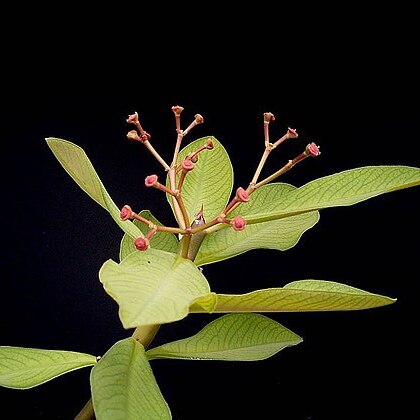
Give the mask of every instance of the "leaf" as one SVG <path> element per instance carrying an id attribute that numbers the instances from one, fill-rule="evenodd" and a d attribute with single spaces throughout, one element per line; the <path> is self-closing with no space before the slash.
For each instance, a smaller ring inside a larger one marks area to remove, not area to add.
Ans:
<path id="1" fill-rule="evenodd" d="M 182 162 L 187 154 L 196 150 L 204 144 L 210 138 L 214 145 L 213 150 L 205 150 L 199 154 L 199 159 L 194 169 L 188 173 L 184 182 L 182 190 L 182 195 L 184 203 L 191 221 L 192 221 L 203 205 L 204 210 L 204 214 L 207 221 L 211 220 L 223 210 L 229 200 L 233 186 L 233 169 L 228 155 L 225 149 L 218 140 L 211 136 L 201 138 L 189 144 L 179 152 L 178 163 Z"/>
<path id="2" fill-rule="evenodd" d="M 250 250 L 260 248 L 275 249 L 283 251 L 295 246 L 304 232 L 314 226 L 319 221 L 319 213 L 315 211 L 278 220 L 249 225 L 245 230 L 239 232 L 229 228 L 222 229 L 206 235 L 195 260 L 196 265 L 203 265 L 230 258 Z M 248 219 L 248 214 L 254 214 L 262 211 L 273 202 L 280 203 L 296 188 L 289 184 L 273 183 L 262 187 L 253 194 L 249 203 L 245 208 L 241 206 L 232 212 L 232 217 L 239 214 Z"/>
<path id="3" fill-rule="evenodd" d="M 100 271 L 99 276 L 107 293 L 116 300 L 119 305 L 119 315 L 124 327 L 129 328 L 145 325 L 168 323 L 182 319 L 188 315 L 191 302 L 201 296 L 206 295 L 210 292 L 210 288 L 205 278 L 198 268 L 190 261 L 182 258 L 177 255 L 154 249 L 149 249 L 148 251 L 132 253 L 118 264 L 111 260 L 106 261 Z"/>
<path id="4" fill-rule="evenodd" d="M 301 343 L 303 339 L 275 321 L 261 315 L 253 314 L 231 314 L 219 318 L 209 324 L 197 334 L 191 337 L 162 345 L 150 350 L 146 354 L 149 359 L 169 358 L 174 359 L 201 360 L 246 361 L 262 360 L 272 356 L 284 348 Z"/>
<path id="5" fill-rule="evenodd" d="M 66 351 L 44 350 L 40 349 L 13 347 L 6 346 L 0 348 L 0 385 L 5 387 L 17 389 L 26 389 L 35 387 L 66 373 L 85 367 L 96 364 L 96 357 L 88 354 Z"/>
<path id="6" fill-rule="evenodd" d="M 420 169 L 406 166 L 370 166 L 345 171 L 315 180 L 295 190 L 291 191 L 283 201 L 268 203 L 265 208 L 256 208 L 248 213 L 247 220 L 248 224 L 264 222 L 268 220 L 279 219 L 306 212 L 331 207 L 351 205 L 385 193 L 415 186 L 420 184 Z M 245 203 L 240 206 L 242 212 L 252 204 L 252 198 L 249 203 Z"/>
<path id="7" fill-rule="evenodd" d="M 178 248 L 178 241 L 175 235 L 167 232 L 160 231 L 155 234 L 150 240 L 150 244 L 152 248 L 158 249 L 169 252 L 176 253 Z M 122 239 L 120 247 L 120 260 L 124 259 L 127 256 L 132 253 L 137 251 L 134 245 L 134 241 L 129 235 L 125 234 Z M 143 217 L 151 221 L 154 225 L 162 226 L 162 224 L 153 216 L 149 210 L 142 210 L 139 214 Z M 149 227 L 139 221 L 135 220 L 133 225 L 137 226 L 144 236 L 149 230 Z"/>
<path id="8" fill-rule="evenodd" d="M 118 342 L 109 350 L 92 370 L 91 377 L 92 400 L 97 420 L 136 420 L 141 419 L 160 420 L 171 419 L 170 410 L 161 393 L 145 354 L 144 347 L 131 337 Z"/>
<path id="9" fill-rule="evenodd" d="M 68 141 L 56 138 L 47 138 L 46 140 L 48 145 L 57 159 L 65 170 L 81 188 L 85 192 L 102 207 L 109 212 L 111 216 L 124 232 L 134 239 L 143 236 L 140 230 L 130 221 L 122 221 L 120 218 L 120 211 L 108 194 L 89 159 L 82 148 Z"/>
<path id="10" fill-rule="evenodd" d="M 290 283 L 281 288 L 273 288 L 258 290 L 242 295 L 217 294 L 217 304 L 213 311 L 217 313 L 234 312 L 295 312 L 318 311 L 344 311 L 368 309 L 393 304 L 397 300 L 384 296 L 371 293 L 349 286 L 331 281 L 311 280 L 303 280 Z M 191 306 L 190 312 L 205 312 L 199 303 L 200 299 Z"/>

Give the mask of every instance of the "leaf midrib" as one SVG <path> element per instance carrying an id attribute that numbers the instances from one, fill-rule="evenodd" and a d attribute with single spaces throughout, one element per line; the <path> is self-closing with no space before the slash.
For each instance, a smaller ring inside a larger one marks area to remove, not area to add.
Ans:
<path id="1" fill-rule="evenodd" d="M 243 350 L 252 349 L 258 350 L 258 349 L 267 347 L 271 346 L 280 345 L 283 347 L 285 347 L 293 345 L 298 344 L 304 340 L 300 337 L 299 339 L 293 340 L 281 341 L 279 342 L 275 341 L 268 343 L 260 344 L 249 346 L 232 347 L 228 349 L 221 349 L 209 351 L 189 351 L 188 354 L 194 354 L 209 355 L 217 353 L 231 353 Z M 184 352 L 177 353 L 173 351 L 162 349 L 169 354 L 176 355 L 180 358 L 184 358 L 188 360 L 189 356 L 183 356 L 180 354 Z M 151 358 L 154 358 L 153 353 L 154 349 L 150 350 L 152 354 Z M 156 358 L 164 357 L 166 356 L 156 356 Z"/>

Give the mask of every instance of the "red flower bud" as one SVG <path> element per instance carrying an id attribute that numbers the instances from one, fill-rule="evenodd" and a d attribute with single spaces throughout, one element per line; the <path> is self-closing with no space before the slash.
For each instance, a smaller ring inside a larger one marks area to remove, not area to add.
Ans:
<path id="1" fill-rule="evenodd" d="M 154 174 L 152 175 L 150 175 L 145 178 L 145 183 L 146 187 L 153 187 L 158 181 L 158 176 Z"/>
<path id="2" fill-rule="evenodd" d="M 248 202 L 250 198 L 248 192 L 241 187 L 239 187 L 236 191 L 236 199 L 241 202 Z"/>
<path id="3" fill-rule="evenodd" d="M 308 156 L 315 157 L 319 156 L 321 154 L 320 149 L 320 147 L 316 145 L 316 144 L 312 142 L 306 146 L 305 152 Z"/>
<path id="4" fill-rule="evenodd" d="M 142 139 L 139 136 L 136 130 L 132 130 L 127 133 L 127 138 L 130 140 L 140 141 L 141 143 Z"/>
<path id="5" fill-rule="evenodd" d="M 184 159 L 181 164 L 182 168 L 186 171 L 190 171 L 190 170 L 194 169 L 195 165 L 190 159 Z"/>
<path id="6" fill-rule="evenodd" d="M 204 122 L 204 118 L 199 114 L 197 114 L 193 117 L 195 118 L 195 122 L 198 124 L 200 124 Z"/>
<path id="7" fill-rule="evenodd" d="M 134 244 L 137 250 L 142 251 L 146 251 L 149 247 L 149 241 L 147 238 L 143 237 L 138 237 L 134 242 Z"/>
<path id="8" fill-rule="evenodd" d="M 131 219 L 132 217 L 133 212 L 130 206 L 126 205 L 121 209 L 120 213 L 120 217 L 122 221 L 126 221 Z"/>
<path id="9" fill-rule="evenodd" d="M 234 230 L 236 231 L 240 231 L 244 230 L 246 226 L 246 222 L 244 218 L 240 216 L 235 216 L 231 221 L 231 225 Z"/>
<path id="10" fill-rule="evenodd" d="M 142 142 L 143 140 L 143 142 L 150 139 L 151 137 L 151 135 L 145 131 L 141 134 L 140 138 Z"/>
<path id="11" fill-rule="evenodd" d="M 214 145 L 211 139 L 210 138 L 206 141 L 205 145 L 206 149 L 211 150 L 214 148 Z"/>
<path id="12" fill-rule="evenodd" d="M 275 116 L 271 112 L 267 112 L 265 113 L 264 114 L 264 121 L 270 123 L 268 122 L 273 121 L 275 120 Z"/>
<path id="13" fill-rule="evenodd" d="M 127 121 L 127 123 L 135 124 L 139 122 L 138 113 L 136 112 L 133 114 L 129 115 L 126 121 Z"/>
<path id="14" fill-rule="evenodd" d="M 171 108 L 175 115 L 180 115 L 181 113 L 184 109 L 184 108 L 178 105 L 176 105 Z"/>
<path id="15" fill-rule="evenodd" d="M 288 131 L 287 134 L 288 138 L 296 138 L 298 137 L 298 133 L 297 133 L 296 129 L 291 129 L 293 128 L 288 127 Z"/>

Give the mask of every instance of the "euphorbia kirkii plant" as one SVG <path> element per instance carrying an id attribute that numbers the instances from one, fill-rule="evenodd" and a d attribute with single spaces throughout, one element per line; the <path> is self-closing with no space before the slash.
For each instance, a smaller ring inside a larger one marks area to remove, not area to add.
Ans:
<path id="1" fill-rule="evenodd" d="M 370 166 L 351 169 L 314 180 L 298 188 L 278 180 L 284 173 L 319 156 L 321 148 L 313 142 L 305 142 L 299 155 L 279 166 L 278 170 L 265 178 L 260 175 L 269 156 L 286 141 L 299 141 L 297 130 L 290 128 L 276 141 L 271 142 L 269 128 L 275 119 L 272 113 L 264 113 L 262 156 L 248 185 L 234 187 L 232 165 L 225 149 L 215 137 L 207 136 L 185 145 L 185 137 L 205 120 L 198 113 L 185 129 L 181 128 L 182 106 L 174 106 L 176 141 L 171 161 L 166 161 L 152 143 L 151 136 L 142 126 L 137 113 L 129 116 L 126 122 L 132 126 L 126 138 L 140 144 L 155 157 L 165 172 L 147 175 L 143 188 L 155 188 L 168 201 L 176 220 L 175 226 L 163 226 L 149 210 L 138 211 L 127 204 L 117 207 L 109 195 L 84 151 L 74 143 L 56 138 L 47 138 L 47 144 L 64 169 L 89 196 L 107 211 L 125 233 L 121 242 L 119 262 L 107 260 L 100 269 L 99 278 L 106 291 L 119 304 L 119 317 L 125 329 L 134 329 L 131 336 L 116 343 L 101 356 L 68 351 L 46 350 L 5 346 L 0 348 L 0 386 L 19 389 L 32 388 L 68 372 L 85 367 L 91 367 L 90 381 L 92 397 L 75 418 L 122 419 L 171 419 L 171 413 L 154 377 L 150 361 L 160 359 L 243 361 L 263 360 L 286 348 L 300 343 L 303 338 L 261 313 L 276 312 L 346 311 L 374 308 L 394 303 L 394 299 L 331 281 L 307 279 L 243 294 L 223 294 L 212 290 L 200 267 L 235 256 L 256 248 L 267 248 L 283 251 L 295 246 L 304 232 L 319 221 L 319 209 L 352 205 L 384 193 L 420 185 L 420 169 L 406 166 Z M 152 341 L 161 325 L 178 321 L 194 313 L 223 314 L 192 336 L 151 348 Z"/>

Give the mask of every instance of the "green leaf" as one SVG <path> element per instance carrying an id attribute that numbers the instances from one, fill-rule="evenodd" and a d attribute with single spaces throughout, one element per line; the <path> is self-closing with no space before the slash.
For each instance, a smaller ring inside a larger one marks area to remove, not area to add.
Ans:
<path id="1" fill-rule="evenodd" d="M 290 283 L 282 288 L 274 288 L 264 289 L 241 295 L 217 294 L 217 302 L 214 312 L 218 313 L 233 312 L 295 312 L 318 311 L 344 311 L 368 309 L 393 304 L 397 300 L 384 296 L 371 293 L 349 286 L 335 282 L 316 280 L 303 280 Z M 190 312 L 205 312 L 199 303 L 199 298 L 191 307 Z"/>
<path id="2" fill-rule="evenodd" d="M 81 188 L 84 191 L 95 201 L 106 210 L 109 212 L 111 216 L 124 232 L 134 239 L 143 236 L 140 230 L 130 221 L 122 221 L 120 218 L 120 211 L 108 194 L 89 159 L 82 148 L 68 141 L 56 138 L 47 138 L 46 140 L 48 145 L 57 159 L 65 170 Z"/>
<path id="3" fill-rule="evenodd" d="M 261 315 L 253 314 L 231 314 L 219 318 L 209 324 L 197 334 L 191 337 L 162 345 L 150 350 L 146 354 L 149 359 L 160 359 L 164 358 L 196 360 L 250 361 L 262 360 L 272 356 L 284 348 L 301 343 L 303 339 L 275 321 Z"/>
<path id="4" fill-rule="evenodd" d="M 268 203 L 265 208 L 256 208 L 248 213 L 247 220 L 248 224 L 264 222 L 268 220 L 279 219 L 306 212 L 331 207 L 351 205 L 385 193 L 415 186 L 420 184 L 420 169 L 406 166 L 370 166 L 345 171 L 315 180 L 295 190 L 291 191 L 283 201 Z M 252 197 L 250 202 L 241 205 L 241 211 L 245 211 L 248 206 L 252 205 Z"/>
<path id="5" fill-rule="evenodd" d="M 155 234 L 150 240 L 150 244 L 152 248 L 158 249 L 169 252 L 176 253 L 178 248 L 178 241 L 175 235 L 167 232 L 160 231 Z M 120 260 L 124 259 L 127 256 L 132 253 L 137 251 L 134 245 L 134 241 L 129 235 L 125 234 L 122 239 L 120 247 Z M 154 224 L 158 226 L 163 226 L 148 210 L 142 210 L 139 214 L 143 217 L 149 220 Z M 149 227 L 139 221 L 135 220 L 133 225 L 137 226 L 144 236 L 149 230 Z"/>
<path id="6" fill-rule="evenodd" d="M 35 387 L 66 373 L 85 367 L 96 364 L 96 357 L 88 354 L 66 351 L 44 350 L 40 349 L 13 347 L 6 346 L 0 348 L 0 385 L 5 387 L 17 389 L 26 389 Z"/>
<path id="7" fill-rule="evenodd" d="M 204 214 L 207 221 L 211 220 L 223 210 L 229 199 L 233 188 L 233 169 L 228 155 L 221 143 L 211 136 L 199 139 L 189 144 L 179 152 L 178 164 L 184 159 L 187 154 L 196 150 L 200 147 L 210 138 L 214 145 L 214 149 L 202 151 L 199 155 L 199 159 L 194 169 L 188 173 L 183 185 L 182 192 L 182 197 L 190 219 L 192 221 L 203 205 L 204 210 Z"/>
<path id="8" fill-rule="evenodd" d="M 145 325 L 168 323 L 179 320 L 187 316 L 189 312 L 189 307 L 193 300 L 210 292 L 210 288 L 206 279 L 197 267 L 190 261 L 182 258 L 177 255 L 154 249 L 150 249 L 145 252 L 137 252 L 131 254 L 118 264 L 111 260 L 105 262 L 100 271 L 99 276 L 108 294 L 116 300 L 119 305 L 119 315 L 124 327 L 129 328 Z"/>
<path id="9" fill-rule="evenodd" d="M 136 420 L 141 419 L 160 420 L 171 419 L 170 410 L 161 393 L 145 354 L 144 347 L 132 338 L 128 338 L 118 342 L 109 350 L 92 370 L 91 377 L 92 400 L 97 420 Z"/>
<path id="10" fill-rule="evenodd" d="M 206 235 L 195 260 L 196 265 L 203 265 L 233 257 L 250 250 L 260 248 L 275 249 L 283 251 L 295 246 L 304 232 L 314 226 L 319 221 L 319 213 L 315 211 L 278 220 L 249 225 L 245 230 L 238 232 L 228 228 L 222 229 Z M 232 216 L 239 214 L 248 219 L 248 215 L 263 212 L 265 208 L 274 202 L 280 203 L 296 188 L 288 184 L 274 183 L 262 187 L 253 194 L 249 203 L 245 208 L 241 206 L 233 212 Z"/>

